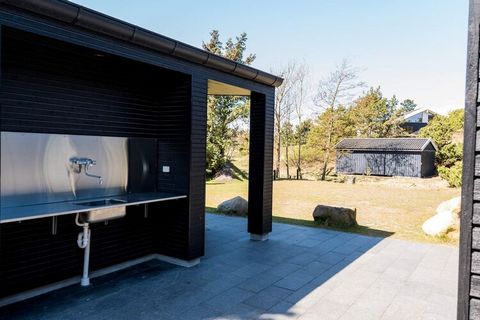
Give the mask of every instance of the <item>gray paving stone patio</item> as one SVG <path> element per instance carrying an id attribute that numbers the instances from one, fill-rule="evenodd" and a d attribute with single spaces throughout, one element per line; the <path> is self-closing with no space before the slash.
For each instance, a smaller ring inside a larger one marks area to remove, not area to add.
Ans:
<path id="1" fill-rule="evenodd" d="M 284 224 L 275 224 L 269 240 L 265 242 L 251 242 L 246 232 L 246 219 L 207 214 L 206 255 L 200 264 L 192 268 L 177 267 L 158 261 L 151 261 L 93 280 L 93 285 L 87 288 L 73 286 L 0 309 L 0 319 L 210 319 L 411 319 L 456 319 L 456 309 L 458 248 L 418 243 L 385 238 L 378 238 Z"/>

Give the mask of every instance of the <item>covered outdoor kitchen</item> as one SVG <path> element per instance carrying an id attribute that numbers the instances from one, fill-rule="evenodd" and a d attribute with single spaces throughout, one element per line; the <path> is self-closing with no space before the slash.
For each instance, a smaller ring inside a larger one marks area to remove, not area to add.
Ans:
<path id="1" fill-rule="evenodd" d="M 72 284 L 88 286 L 94 277 L 151 259 L 159 259 L 186 267 L 196 265 L 204 254 L 205 212 L 205 150 L 208 95 L 250 95 L 250 154 L 248 231 L 252 240 L 266 240 L 272 228 L 272 162 L 274 95 L 275 87 L 281 84 L 281 78 L 226 59 L 67 1 L 57 0 L 0 1 L 1 94 L 0 143 L 0 306 Z"/>

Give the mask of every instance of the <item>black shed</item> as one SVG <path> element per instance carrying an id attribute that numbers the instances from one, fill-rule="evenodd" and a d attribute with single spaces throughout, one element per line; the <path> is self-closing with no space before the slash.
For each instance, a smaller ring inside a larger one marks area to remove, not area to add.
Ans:
<path id="1" fill-rule="evenodd" d="M 336 145 L 337 154 L 336 161 L 336 169 L 338 173 L 355 174 L 368 174 L 386 176 L 428 177 L 435 175 L 435 154 L 437 148 L 431 139 L 427 138 L 348 138 L 343 140 Z"/>

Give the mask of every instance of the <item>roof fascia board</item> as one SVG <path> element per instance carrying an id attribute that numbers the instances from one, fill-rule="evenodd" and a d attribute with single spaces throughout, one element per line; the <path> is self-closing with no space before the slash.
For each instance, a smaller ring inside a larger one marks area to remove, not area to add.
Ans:
<path id="1" fill-rule="evenodd" d="M 68 1 L 60 0 L 0 0 L 0 4 L 7 5 L 23 10 L 28 11 L 53 20 L 61 21 L 70 25 L 105 35 L 130 43 L 163 53 L 181 59 L 213 69 L 266 85 L 274 87 L 278 87 L 283 82 L 282 78 L 222 57 L 195 47 L 153 32 L 93 10 Z"/>

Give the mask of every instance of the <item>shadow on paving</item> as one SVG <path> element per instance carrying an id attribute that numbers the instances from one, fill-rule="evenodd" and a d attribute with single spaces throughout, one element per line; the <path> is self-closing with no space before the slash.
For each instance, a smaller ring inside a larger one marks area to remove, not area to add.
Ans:
<path id="1" fill-rule="evenodd" d="M 247 219 L 206 214 L 206 254 L 199 265 L 191 268 L 183 268 L 154 260 L 105 276 L 93 279 L 90 287 L 85 288 L 75 285 L 15 304 L 0 308 L 0 319 L 172 319 L 258 319 L 297 318 L 304 310 L 299 302 L 305 303 L 311 295 L 319 299 L 326 284 L 331 278 L 377 245 L 383 238 L 373 237 L 322 229 L 275 223 L 269 241 L 257 242 L 248 240 Z"/>
<path id="2" fill-rule="evenodd" d="M 386 238 L 391 236 L 395 233 L 387 231 L 378 229 L 371 228 L 367 226 L 362 225 L 358 225 L 353 227 L 343 227 L 339 228 L 331 227 L 324 226 L 312 220 L 296 219 L 284 217 L 272 216 L 273 222 L 290 224 L 300 226 L 310 227 L 343 232 L 348 232 L 360 234 L 375 237 L 379 237 Z M 218 214 L 228 216 L 234 216 L 223 212 L 221 212 L 215 207 L 208 207 L 207 205 L 206 209 L 207 213 Z"/>
<path id="3" fill-rule="evenodd" d="M 314 221 L 305 220 L 274 216 L 273 219 L 274 222 L 284 223 L 297 225 L 311 227 L 344 232 L 351 232 L 371 236 L 376 237 L 380 237 L 385 238 L 393 235 L 395 233 L 387 231 L 378 229 L 371 228 L 367 226 L 359 225 L 352 227 L 345 227 L 339 228 L 322 226 L 318 223 Z"/>

